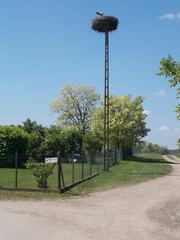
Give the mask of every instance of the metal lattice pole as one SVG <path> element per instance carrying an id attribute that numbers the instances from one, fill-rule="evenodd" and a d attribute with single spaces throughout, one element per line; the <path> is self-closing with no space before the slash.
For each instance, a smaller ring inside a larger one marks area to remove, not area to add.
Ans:
<path id="1" fill-rule="evenodd" d="M 107 32 L 105 32 L 105 71 L 104 88 L 104 169 L 105 171 L 109 171 L 109 33 Z"/>
<path id="2" fill-rule="evenodd" d="M 105 171 L 109 171 L 109 32 L 115 31 L 117 28 L 119 22 L 117 18 L 113 16 L 109 16 L 105 15 L 101 12 L 96 12 L 97 15 L 95 19 L 93 19 L 92 24 L 92 29 L 100 33 L 105 33 L 105 74 L 104 93 L 104 169 Z"/>

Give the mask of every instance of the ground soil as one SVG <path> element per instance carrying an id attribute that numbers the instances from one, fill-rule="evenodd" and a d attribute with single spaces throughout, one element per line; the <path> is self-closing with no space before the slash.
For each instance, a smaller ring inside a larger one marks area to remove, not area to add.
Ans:
<path id="1" fill-rule="evenodd" d="M 107 191 L 94 193 L 89 196 L 58 200 L 24 201 L 20 200 L 16 201 L 0 201 L 0 240 L 10 240 L 8 239 L 20 240 L 102 240 L 180 240 L 180 159 L 174 158 L 169 160 L 174 162 L 173 166 L 174 170 L 170 175 L 162 177 L 143 183 L 132 186 L 113 189 Z"/>

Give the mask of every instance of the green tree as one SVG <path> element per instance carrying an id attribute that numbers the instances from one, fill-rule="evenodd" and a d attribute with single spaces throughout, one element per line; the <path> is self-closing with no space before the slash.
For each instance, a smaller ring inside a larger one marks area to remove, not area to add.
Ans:
<path id="1" fill-rule="evenodd" d="M 103 143 L 102 138 L 101 138 L 96 134 L 91 131 L 87 132 L 83 137 L 83 150 L 88 151 L 92 150 L 97 151 L 102 149 Z"/>
<path id="2" fill-rule="evenodd" d="M 23 123 L 23 124 L 19 126 L 24 129 L 27 133 L 31 133 L 36 130 L 36 129 L 40 127 L 41 129 L 42 127 L 42 125 L 38 125 L 36 121 L 31 121 L 28 117 Z"/>
<path id="3" fill-rule="evenodd" d="M 62 135 L 64 143 L 65 149 L 65 153 L 71 153 L 75 151 L 82 151 L 82 135 L 80 131 L 76 128 L 70 128 L 68 129 L 64 129 L 62 133 Z"/>
<path id="4" fill-rule="evenodd" d="M 16 151 L 20 154 L 25 154 L 26 152 L 29 139 L 29 134 L 24 131 L 25 130 L 18 128 L 20 127 L 12 126 L 0 126 L 0 153 L 1 157 L 3 154 L 4 158 L 1 159 L 0 165 L 3 166 L 14 166 L 14 159 L 10 157 L 8 157 L 6 158 L 7 155 L 12 154 L 14 155 Z M 23 162 L 19 162 L 19 164 L 23 164 Z M 19 161 L 23 159 L 21 157 L 21 159 Z"/>
<path id="5" fill-rule="evenodd" d="M 179 99 L 180 97 L 180 62 L 178 62 L 174 61 L 172 57 L 169 54 L 168 58 L 162 58 L 160 62 L 160 70 L 158 74 L 161 76 L 165 76 L 169 81 L 171 87 L 176 87 L 177 95 L 177 99 Z M 176 109 L 177 115 L 177 119 L 180 120 L 180 104 L 177 104 Z M 180 149 L 180 138 L 179 140 L 178 138 L 177 143 Z"/>
<path id="6" fill-rule="evenodd" d="M 83 135 L 89 130 L 91 116 L 94 110 L 97 105 L 99 99 L 99 95 L 95 92 L 95 88 L 85 86 L 81 85 L 72 86 L 68 84 L 62 88 L 60 92 L 60 96 L 53 101 L 50 106 L 52 111 L 61 115 L 58 118 L 58 122 L 61 126 L 70 127 L 75 127 L 81 131 Z"/>
<path id="7" fill-rule="evenodd" d="M 81 135 L 80 131 L 75 128 L 73 128 L 65 129 L 58 126 L 51 126 L 47 131 L 47 133 L 45 139 L 45 147 L 48 154 L 52 155 L 56 155 L 58 151 L 60 151 L 65 154 L 70 153 L 74 151 L 78 151 L 80 150 L 81 140 Z"/>
<path id="8" fill-rule="evenodd" d="M 132 100 L 130 94 L 129 96 L 119 97 L 115 96 L 111 96 L 110 99 L 110 144 L 111 148 L 116 148 L 118 149 L 123 147 L 124 148 L 130 147 L 134 145 L 138 142 L 145 136 L 146 136 L 149 130 L 146 126 L 145 119 L 147 115 L 142 112 L 144 111 L 142 107 L 143 99 L 142 97 L 138 97 Z M 96 110 L 92 117 L 92 122 L 91 126 L 92 132 L 96 133 L 99 137 L 100 135 L 103 140 L 104 118 L 104 114 L 103 103 L 102 106 Z"/>
<path id="9" fill-rule="evenodd" d="M 61 128 L 58 126 L 52 126 L 48 128 L 46 133 L 45 142 L 46 150 L 47 154 L 54 156 L 53 155 L 57 156 L 56 155 L 59 150 L 60 152 L 64 151 L 64 144 L 62 142 L 62 128 Z"/>
<path id="10" fill-rule="evenodd" d="M 178 138 L 177 143 L 180 150 L 180 139 L 179 140 Z"/>
<path id="11" fill-rule="evenodd" d="M 179 100 L 180 96 L 180 86 L 179 88 L 180 80 L 180 62 L 178 62 L 174 61 L 172 57 L 169 54 L 168 58 L 162 58 L 160 62 L 160 69 L 158 74 L 161 76 L 165 76 L 169 81 L 171 87 L 176 87 L 177 93 L 177 97 Z M 180 120 L 180 104 L 178 104 L 176 108 L 177 116 L 178 120 Z"/>
<path id="12" fill-rule="evenodd" d="M 160 146 L 161 145 L 151 143 L 151 142 L 150 142 L 145 141 L 141 142 L 140 146 L 141 152 L 153 152 L 161 154 L 168 154 L 169 152 L 169 151 L 166 147 Z"/>
<path id="13" fill-rule="evenodd" d="M 34 131 L 29 135 L 29 140 L 27 149 L 27 153 L 30 157 L 36 161 L 44 161 L 44 157 L 46 152 L 45 143 L 45 132 L 37 131 L 38 130 Z"/>
<path id="14" fill-rule="evenodd" d="M 40 124 L 39 124 L 35 121 L 30 121 L 32 120 L 28 119 L 27 120 L 23 122 L 23 124 L 19 126 L 21 128 L 28 133 L 29 133 L 29 140 L 27 148 L 27 154 L 32 158 L 37 161 L 45 160 L 44 159 L 45 151 L 46 151 L 44 142 L 45 140 L 46 128 L 45 128 Z"/>

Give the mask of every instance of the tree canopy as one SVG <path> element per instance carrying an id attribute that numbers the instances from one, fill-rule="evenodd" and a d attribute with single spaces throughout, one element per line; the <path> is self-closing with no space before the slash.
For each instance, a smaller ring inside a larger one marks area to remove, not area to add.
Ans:
<path id="1" fill-rule="evenodd" d="M 20 153 L 26 153 L 27 146 L 29 138 L 29 135 L 23 130 L 15 126 L 0 126 L 0 154 L 14 154 L 16 150 L 17 151 Z"/>
<path id="2" fill-rule="evenodd" d="M 180 96 L 180 86 L 179 88 L 180 80 L 180 62 L 178 62 L 174 61 L 172 57 L 169 54 L 168 58 L 162 58 L 160 62 L 160 70 L 158 74 L 161 76 L 165 76 L 169 81 L 171 87 L 176 87 L 177 93 L 177 97 L 179 100 Z M 176 108 L 177 116 L 178 120 L 180 120 L 180 104 L 178 104 Z"/>
<path id="3" fill-rule="evenodd" d="M 73 86 L 68 84 L 60 90 L 60 94 L 50 105 L 52 112 L 59 113 L 58 122 L 61 126 L 69 127 L 70 126 L 76 127 L 81 131 L 83 135 L 89 130 L 91 116 L 96 107 L 99 100 L 99 95 L 96 93 L 95 88 L 84 86 L 79 84 L 75 86 Z"/>
<path id="4" fill-rule="evenodd" d="M 160 68 L 159 75 L 161 76 L 165 76 L 169 81 L 171 87 L 176 87 L 177 95 L 177 99 L 180 99 L 180 62 L 178 62 L 174 61 L 172 57 L 169 54 L 168 58 L 162 58 L 160 62 Z M 178 120 L 180 120 L 180 104 L 178 103 L 176 107 L 177 117 Z M 178 139 L 177 142 L 179 149 L 180 147 L 180 139 Z"/>
<path id="5" fill-rule="evenodd" d="M 166 147 L 162 146 L 161 146 L 158 144 L 154 144 L 150 142 L 144 141 L 143 140 L 140 144 L 141 153 L 142 152 L 153 152 L 161 154 L 168 154 L 169 152 L 169 151 Z"/>
<path id="6" fill-rule="evenodd" d="M 132 146 L 136 143 L 140 141 L 140 139 L 147 135 L 150 130 L 146 126 L 145 120 L 146 116 L 142 107 L 143 99 L 142 97 L 138 97 L 132 100 L 130 95 L 122 97 L 114 96 L 110 96 L 110 112 L 109 110 L 110 116 L 110 143 L 111 147 L 118 148 L 124 146 L 129 147 L 127 146 Z M 103 139 L 104 115 L 103 103 L 95 112 L 92 117 L 91 127 L 92 131 Z"/>
<path id="7" fill-rule="evenodd" d="M 58 126 L 52 126 L 47 129 L 45 140 L 45 147 L 48 154 L 52 155 L 56 155 L 58 151 L 61 151 L 61 153 L 65 153 L 65 154 L 74 152 L 75 151 L 80 151 L 82 138 L 81 135 L 80 131 L 78 129 L 74 128 L 65 129 Z"/>
<path id="8" fill-rule="evenodd" d="M 13 157 L 16 151 L 21 154 L 25 154 L 26 152 L 29 139 L 29 135 L 22 129 L 19 128 L 15 126 L 0 126 L 0 153 L 1 157 L 3 156 L 5 157 L 1 158 L 0 165 L 0 167 L 6 167 L 6 166 L 10 167 L 14 166 L 14 159 Z M 23 160 L 21 157 L 19 164 L 20 165 L 21 165 Z"/>
<path id="9" fill-rule="evenodd" d="M 46 152 L 44 141 L 45 143 L 46 128 L 39 124 L 35 121 L 33 121 L 28 118 L 28 119 L 25 120 L 22 125 L 19 125 L 19 127 L 29 134 L 29 139 L 26 153 L 34 159 L 41 161 L 43 158 L 44 160 L 45 150 Z"/>

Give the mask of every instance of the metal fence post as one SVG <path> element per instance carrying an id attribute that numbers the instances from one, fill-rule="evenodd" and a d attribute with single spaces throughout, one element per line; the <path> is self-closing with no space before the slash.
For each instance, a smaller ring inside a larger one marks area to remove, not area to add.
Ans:
<path id="1" fill-rule="evenodd" d="M 16 150 L 15 155 L 15 189 L 17 189 L 18 183 L 18 153 Z"/>
<path id="2" fill-rule="evenodd" d="M 74 183 L 74 158 L 72 158 L 72 183 Z"/>
<path id="3" fill-rule="evenodd" d="M 84 155 L 83 153 L 81 158 L 82 164 L 82 179 L 84 179 L 84 163 L 83 159 Z"/>
<path id="4" fill-rule="evenodd" d="M 98 168 L 98 174 L 100 171 L 100 161 L 99 156 L 97 156 Z"/>
<path id="5" fill-rule="evenodd" d="M 97 174 L 99 170 L 98 161 L 97 155 L 95 155 L 95 159 L 96 167 L 96 172 Z"/>
<path id="6" fill-rule="evenodd" d="M 92 167 L 91 158 L 90 160 L 90 164 L 89 162 L 90 166 L 90 176 L 92 176 Z"/>
<path id="7" fill-rule="evenodd" d="M 57 170 L 58 180 L 57 178 L 58 182 L 58 189 L 60 193 L 61 190 L 61 174 L 60 163 L 61 165 L 60 160 L 61 162 L 60 152 L 58 152 L 57 155 Z"/>

